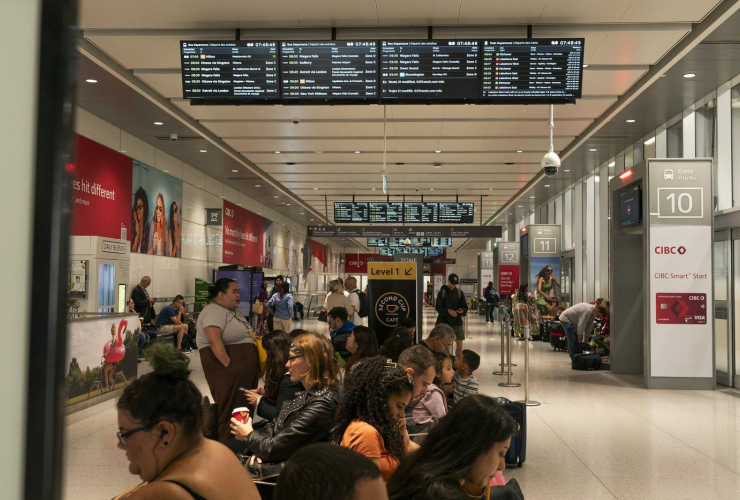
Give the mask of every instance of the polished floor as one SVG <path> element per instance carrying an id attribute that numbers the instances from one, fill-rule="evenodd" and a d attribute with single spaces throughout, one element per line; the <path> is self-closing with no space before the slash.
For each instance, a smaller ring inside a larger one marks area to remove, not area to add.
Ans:
<path id="1" fill-rule="evenodd" d="M 545 343 L 535 342 L 530 345 L 530 399 L 540 401 L 542 405 L 528 408 L 527 461 L 521 469 L 507 469 L 505 476 L 518 479 L 527 500 L 588 499 L 709 499 L 716 500 L 740 498 L 740 399 L 721 391 L 649 391 L 642 388 L 640 378 L 613 375 L 608 372 L 577 372 L 571 370 L 567 354 L 555 352 Z M 138 483 L 138 478 L 129 474 L 125 453 L 116 448 L 116 412 L 113 399 L 68 416 L 66 420 L 65 479 L 64 496 L 68 499 L 107 499 Z M 481 354 L 482 364 L 477 375 L 482 393 L 516 400 L 524 397 L 523 388 L 502 388 L 497 385 L 504 377 L 492 375 L 500 361 L 500 335 L 497 327 L 486 326 L 481 316 L 471 317 L 468 326 L 469 334 L 465 346 Z M 515 340 L 513 344 L 514 382 L 522 382 L 524 344 Z M 197 355 L 192 356 L 193 379 L 204 394 L 208 392 Z M 424 322 L 431 327 L 434 319 L 433 311 L 427 309 Z M 302 327 L 315 328 L 315 320 L 310 320 Z M 148 368 L 139 364 L 141 374 Z"/>

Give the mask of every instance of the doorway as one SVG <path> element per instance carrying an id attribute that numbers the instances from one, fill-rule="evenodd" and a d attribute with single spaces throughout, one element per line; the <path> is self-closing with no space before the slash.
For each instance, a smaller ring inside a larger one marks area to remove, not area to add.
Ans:
<path id="1" fill-rule="evenodd" d="M 117 304 L 116 295 L 117 295 L 116 272 L 116 266 L 114 262 L 110 261 L 99 261 L 98 276 L 98 304 L 97 311 L 100 313 L 112 313 L 116 312 Z"/>
<path id="2" fill-rule="evenodd" d="M 738 231 L 727 229 L 714 232 L 714 245 L 713 249 L 714 257 L 714 346 L 717 383 L 723 385 L 731 387 L 737 387 L 734 381 L 736 358 L 732 344 L 736 344 L 737 336 L 734 319 L 734 303 L 733 298 L 735 287 L 740 286 L 740 276 L 735 275 L 740 272 L 740 234 L 734 235 Z"/>
<path id="3" fill-rule="evenodd" d="M 575 282 L 575 251 L 570 251 L 562 254 L 561 259 L 560 271 L 561 293 L 561 304 L 567 308 L 573 305 L 572 303 L 573 291 L 572 287 Z"/>

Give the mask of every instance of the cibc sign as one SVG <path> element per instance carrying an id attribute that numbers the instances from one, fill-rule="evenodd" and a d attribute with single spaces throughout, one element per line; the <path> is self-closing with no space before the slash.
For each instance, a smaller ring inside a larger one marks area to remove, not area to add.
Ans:
<path id="1" fill-rule="evenodd" d="M 516 292 L 519 286 L 520 276 L 520 261 L 519 244 L 515 242 L 499 242 L 498 247 L 498 291 L 501 296 L 510 295 Z"/>
<path id="2" fill-rule="evenodd" d="M 714 378 L 713 345 L 713 293 L 712 272 L 713 266 L 712 159 L 648 159 L 647 164 L 649 224 L 647 233 L 649 253 L 648 295 L 650 348 L 649 370 L 651 378 L 665 377 L 685 380 L 691 378 L 708 380 Z"/>

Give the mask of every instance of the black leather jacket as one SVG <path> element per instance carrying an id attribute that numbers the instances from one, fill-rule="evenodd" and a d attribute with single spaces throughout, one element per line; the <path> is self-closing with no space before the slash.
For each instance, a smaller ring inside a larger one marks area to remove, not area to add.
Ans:
<path id="1" fill-rule="evenodd" d="M 261 429 L 253 431 L 247 438 L 247 450 L 264 461 L 273 463 L 287 460 L 296 451 L 306 445 L 318 442 L 328 441 L 331 431 L 335 424 L 335 415 L 340 399 L 339 394 L 336 390 L 326 389 L 310 390 L 298 393 L 296 398 L 283 404 L 279 416 Z"/>

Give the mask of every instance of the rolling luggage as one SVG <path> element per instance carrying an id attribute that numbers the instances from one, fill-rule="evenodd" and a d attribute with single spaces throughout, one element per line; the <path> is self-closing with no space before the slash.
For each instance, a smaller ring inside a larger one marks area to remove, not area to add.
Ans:
<path id="1" fill-rule="evenodd" d="M 577 342 L 575 348 L 575 354 L 581 354 L 590 350 L 591 348 L 590 344 Z"/>
<path id="2" fill-rule="evenodd" d="M 554 350 L 559 351 L 563 351 L 567 350 L 567 343 L 565 333 L 556 332 L 552 331 L 549 339 L 550 343 Z"/>
<path id="3" fill-rule="evenodd" d="M 507 465 L 521 467 L 526 458 L 526 404 L 518 402 L 514 402 L 504 398 L 495 398 L 497 403 L 501 405 L 504 409 L 518 424 L 518 432 L 511 437 L 511 442 L 510 447 L 506 455 L 505 460 Z"/>
<path id="4" fill-rule="evenodd" d="M 572 365 L 572 370 L 583 370 L 588 371 L 601 369 L 601 357 L 597 354 L 578 354 L 573 358 Z"/>

